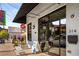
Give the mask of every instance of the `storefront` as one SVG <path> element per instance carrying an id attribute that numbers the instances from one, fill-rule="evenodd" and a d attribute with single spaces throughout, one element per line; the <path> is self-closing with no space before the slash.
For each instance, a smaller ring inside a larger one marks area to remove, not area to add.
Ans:
<path id="1" fill-rule="evenodd" d="M 66 55 L 66 6 L 64 6 L 60 8 L 44 16 L 38 20 L 39 28 L 39 45 L 41 41 L 42 43 L 42 39 L 43 40 L 48 43 L 47 46 L 48 44 L 48 49 L 44 48 L 44 50 L 49 51 L 47 52 L 52 54 L 51 55 L 55 54 L 56 55 Z M 46 43 L 45 46 L 46 48 Z M 42 46 L 41 48 L 43 48 Z M 63 22 L 64 22 L 64 23 L 63 24 Z M 43 35 L 44 35 L 44 36 L 43 37 Z M 44 45 L 44 44 L 43 43 L 43 45 Z"/>
<path id="2" fill-rule="evenodd" d="M 34 9 L 32 9 L 32 11 L 29 12 L 29 13 L 27 14 L 27 24 L 30 24 L 31 26 L 30 26 L 31 27 L 31 31 L 32 33 L 31 34 L 32 41 L 30 41 L 32 43 L 33 41 L 36 41 L 38 43 L 36 47 L 38 51 L 41 51 L 41 47 L 40 46 L 42 45 L 40 44 L 41 39 L 40 39 L 43 36 L 42 34 L 39 34 L 42 33 L 42 32 L 44 32 L 44 34 L 47 33 L 42 30 L 42 27 L 45 28 L 45 26 L 48 26 L 49 27 L 47 23 L 53 22 L 48 20 L 53 20 L 54 22 L 55 20 L 59 20 L 60 18 L 65 18 L 66 17 L 66 11 L 65 10 L 66 10 L 66 7 L 63 7 L 63 6 L 65 6 L 65 4 L 39 4 Z M 48 33 L 45 35 L 45 37 L 42 38 L 42 41 L 43 39 L 48 40 Z M 49 18 L 49 15 L 48 14 L 50 14 L 50 13 L 54 15 L 55 15 L 54 18 L 52 18 L 52 16 L 50 15 L 51 16 L 50 19 L 48 19 Z M 55 13 L 54 11 L 58 9 L 60 9 L 60 11 L 59 12 L 56 11 Z M 57 13 L 61 13 L 61 14 L 59 14 L 59 16 L 57 15 Z M 52 9 L 54 8 L 55 10 Z M 63 8 L 65 8 L 65 9 L 63 9 Z M 40 31 L 42 31 L 41 33 Z M 47 47 L 45 47 L 47 49 Z M 60 53 L 59 51 L 58 53 Z M 42 18 L 42 21 L 41 21 Z M 44 24 L 44 27 L 43 27 Z M 38 7 L 40 7 L 38 8 Z M 39 10 L 39 9 L 41 9 Z M 50 11 L 50 10 L 52 10 Z M 53 13 L 54 12 L 54 14 Z M 57 17 L 59 17 L 57 18 Z M 46 23 L 46 22 L 48 22 Z M 27 29 L 27 30 L 29 30 Z M 47 45 L 49 45 L 47 44 Z M 56 7 L 55 7 L 56 6 Z M 42 7 L 42 8 L 41 8 Z M 62 7 L 63 7 L 63 8 Z M 56 8 L 56 9 L 55 8 Z M 63 9 L 63 10 L 62 9 Z M 64 11 L 63 10 L 64 10 Z M 54 19 L 54 20 L 53 19 Z M 45 23 L 46 23 L 46 24 Z M 47 27 L 46 27 L 47 28 Z M 31 45 L 30 45 L 31 46 Z"/>
<path id="3" fill-rule="evenodd" d="M 14 20 L 14 22 L 23 22 L 23 20 L 19 20 L 21 19 L 19 18 L 24 19 L 24 23 L 28 24 L 27 25 L 26 33 L 27 43 L 29 48 L 32 48 L 32 52 L 34 49 L 38 52 L 41 51 L 40 42 L 40 37 L 43 37 L 39 35 L 43 35 L 40 33 L 42 33 L 43 31 L 44 33 L 45 35 L 43 39 L 44 39 L 48 40 L 49 34 L 46 34 L 45 33 L 49 33 L 49 31 L 48 31 L 50 28 L 51 27 L 55 28 L 51 30 L 54 31 L 56 35 L 57 34 L 56 31 L 58 28 L 59 30 L 58 29 L 59 34 L 58 32 L 59 37 L 58 41 L 59 43 L 59 47 L 58 44 L 56 44 L 59 49 L 59 50 L 58 54 L 61 55 L 61 51 L 60 44 L 62 45 L 63 42 L 63 45 L 66 50 L 65 53 L 65 55 L 79 55 L 78 50 L 78 31 L 79 33 L 78 27 L 79 23 L 78 25 L 78 16 L 79 8 L 78 6 L 79 4 L 73 4 L 57 3 L 48 3 L 45 4 L 43 3 L 36 4 L 35 2 L 32 6 L 32 4 L 24 4 L 22 5 L 20 10 L 16 16 Z M 65 36 L 65 41 L 62 42 L 61 44 L 61 41 L 63 41 L 59 39 L 63 36 L 61 35 Z M 51 23 L 56 23 L 55 22 L 56 20 L 59 24 L 60 25 L 56 25 L 52 24 L 54 25 L 52 26 Z M 64 25 L 62 22 L 64 18 L 66 23 Z M 44 29 L 48 29 L 47 31 L 45 31 L 45 32 L 42 30 L 42 28 Z M 22 7 L 25 6 L 23 5 L 28 6 L 27 10 L 26 7 Z M 25 14 L 22 15 L 20 11 L 23 11 L 21 12 Z M 73 40 L 71 40 L 71 37 L 73 37 Z M 22 10 L 25 8 L 26 10 Z M 63 32 L 64 34 L 64 35 L 62 34 Z M 42 32 L 39 32 L 41 31 L 42 31 Z M 73 48 L 74 47 L 76 48 Z"/>

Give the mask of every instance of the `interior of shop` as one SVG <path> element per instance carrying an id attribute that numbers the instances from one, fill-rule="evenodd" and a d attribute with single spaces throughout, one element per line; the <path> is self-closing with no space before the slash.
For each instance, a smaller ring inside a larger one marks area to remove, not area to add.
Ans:
<path id="1" fill-rule="evenodd" d="M 66 55 L 66 6 L 65 6 L 63 7 L 62 7 L 57 10 L 56 10 L 49 14 L 44 16 L 45 17 L 40 18 L 38 22 L 39 23 L 38 28 L 39 28 L 38 30 L 38 34 L 39 40 L 38 38 L 40 46 L 42 52 L 46 52 L 45 51 L 49 53 L 47 54 L 58 56 L 60 55 L 61 57 L 61 55 L 64 56 Z"/>

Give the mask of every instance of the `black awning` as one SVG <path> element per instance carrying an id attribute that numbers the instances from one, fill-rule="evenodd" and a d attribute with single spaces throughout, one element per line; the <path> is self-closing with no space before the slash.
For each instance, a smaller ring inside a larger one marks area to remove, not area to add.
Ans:
<path id="1" fill-rule="evenodd" d="M 20 23 L 26 23 L 26 16 L 34 7 L 38 5 L 38 3 L 23 3 L 17 14 L 14 19 L 13 22 Z"/>

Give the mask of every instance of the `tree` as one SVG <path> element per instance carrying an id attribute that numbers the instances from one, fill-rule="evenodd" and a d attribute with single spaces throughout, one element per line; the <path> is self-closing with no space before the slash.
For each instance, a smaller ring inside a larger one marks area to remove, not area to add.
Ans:
<path id="1" fill-rule="evenodd" d="M 6 30 L 1 30 L 0 33 L 0 38 L 7 39 L 9 35 L 8 31 Z"/>

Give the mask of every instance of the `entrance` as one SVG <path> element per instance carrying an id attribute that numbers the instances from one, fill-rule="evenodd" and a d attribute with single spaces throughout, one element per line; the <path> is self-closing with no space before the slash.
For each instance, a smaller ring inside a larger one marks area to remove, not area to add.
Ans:
<path id="1" fill-rule="evenodd" d="M 39 42 L 39 43 L 42 51 L 43 48 L 44 52 L 48 52 L 49 55 L 64 55 L 65 57 L 66 53 L 66 6 L 64 6 L 62 7 L 57 10 L 56 10 L 53 12 L 41 18 L 40 17 L 38 24 L 39 22 L 39 26 L 38 33 L 39 31 L 38 35 L 39 39 L 38 38 Z M 43 44 L 40 43 L 43 42 Z"/>

